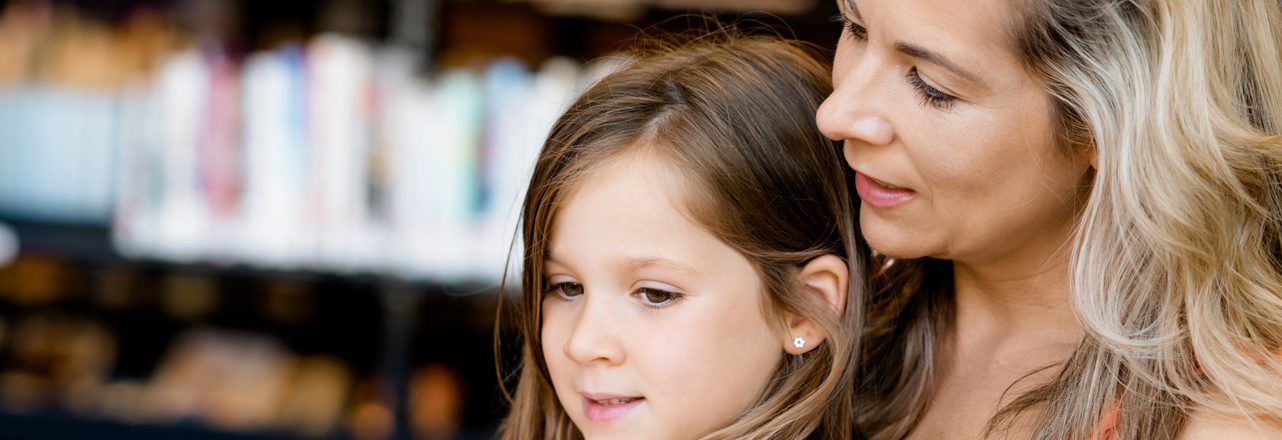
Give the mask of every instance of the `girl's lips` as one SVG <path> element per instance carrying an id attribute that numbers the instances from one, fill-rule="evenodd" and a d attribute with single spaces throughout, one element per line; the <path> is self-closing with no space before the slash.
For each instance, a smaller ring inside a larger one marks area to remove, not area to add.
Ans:
<path id="1" fill-rule="evenodd" d="M 901 205 L 908 202 L 916 196 L 916 192 L 912 190 L 904 188 L 889 188 L 862 173 L 856 172 L 855 181 L 857 191 L 863 202 L 879 209 L 890 209 Z"/>
<path id="2" fill-rule="evenodd" d="M 597 422 L 609 422 L 620 418 L 641 404 L 645 399 L 642 397 L 618 398 L 597 400 L 584 396 L 583 403 L 585 415 L 590 421 Z M 613 403 L 608 405 L 602 403 Z"/>

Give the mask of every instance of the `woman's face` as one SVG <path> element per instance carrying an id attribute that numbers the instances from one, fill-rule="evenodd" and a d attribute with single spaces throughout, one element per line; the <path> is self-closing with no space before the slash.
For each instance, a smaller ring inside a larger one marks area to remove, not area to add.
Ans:
<path id="1" fill-rule="evenodd" d="M 1013 257 L 1036 247 L 1055 249 L 1062 245 L 1078 203 L 1078 187 L 1090 170 L 1090 157 L 1083 153 L 1069 158 L 1055 143 L 1052 120 L 1052 99 L 1022 66 L 1009 35 L 1011 0 L 838 0 L 846 24 L 838 44 L 833 73 L 836 89 L 818 112 L 819 127 L 830 138 L 844 141 L 845 160 L 858 174 L 856 184 L 861 197 L 860 224 L 869 244 L 883 254 L 899 257 L 932 257 L 979 263 Z"/>

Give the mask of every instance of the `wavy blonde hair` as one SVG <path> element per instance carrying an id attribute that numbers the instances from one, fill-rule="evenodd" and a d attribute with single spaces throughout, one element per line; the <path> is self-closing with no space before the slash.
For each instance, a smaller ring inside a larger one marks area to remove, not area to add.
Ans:
<path id="1" fill-rule="evenodd" d="M 761 298 L 767 319 L 784 327 L 784 311 L 812 319 L 828 337 L 818 347 L 800 356 L 785 356 L 762 395 L 730 425 L 708 435 L 704 439 L 796 439 L 849 440 L 854 435 L 852 370 L 855 354 L 853 336 L 859 327 L 866 248 L 854 227 L 852 199 L 838 144 L 822 136 L 813 118 L 820 103 L 831 92 L 830 67 L 817 59 L 809 47 L 772 36 L 751 37 L 726 29 L 684 44 L 637 52 L 639 60 L 602 80 L 577 99 L 556 123 L 538 159 L 523 208 L 522 240 L 525 246 L 520 303 L 516 309 L 522 356 L 515 391 L 508 399 L 513 407 L 501 430 L 504 440 L 583 438 L 556 398 L 541 349 L 541 305 L 544 294 L 543 263 L 556 210 L 592 170 L 628 154 L 651 154 L 670 164 L 686 185 L 683 204 L 691 219 L 747 258 L 762 280 Z M 842 257 L 859 277 L 852 280 L 843 317 L 802 286 L 797 278 L 801 265 L 826 254 Z"/>
<path id="2" fill-rule="evenodd" d="M 1282 134 L 1282 23 L 1277 0 L 1020 0 L 1010 23 L 1013 44 L 1033 76 L 1040 78 L 1054 101 L 1058 131 L 1065 152 L 1093 148 L 1099 161 L 1071 243 L 1070 291 L 1085 337 L 1050 380 L 1015 398 L 990 421 L 986 435 L 1031 422 L 1037 440 L 1089 439 L 1097 434 L 1106 412 L 1120 415 L 1112 429 L 1122 439 L 1169 439 L 1179 436 L 1193 410 L 1239 414 L 1266 424 L 1282 424 L 1282 368 L 1276 356 L 1282 344 Z M 937 260 L 903 261 L 874 279 L 857 407 L 861 426 L 876 438 L 902 438 L 912 430 L 928 405 L 936 376 L 935 361 L 952 312 L 950 279 L 947 265 Z"/>

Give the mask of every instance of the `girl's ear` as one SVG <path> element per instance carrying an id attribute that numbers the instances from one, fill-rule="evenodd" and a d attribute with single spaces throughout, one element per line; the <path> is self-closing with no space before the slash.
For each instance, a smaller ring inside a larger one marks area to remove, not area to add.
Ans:
<path id="1" fill-rule="evenodd" d="M 837 256 L 829 254 L 814 259 L 803 266 L 798 276 L 806 293 L 815 297 L 816 303 L 829 306 L 837 317 L 844 315 L 849 287 L 849 270 L 845 262 Z M 799 355 L 807 352 L 818 346 L 827 336 L 826 332 L 811 319 L 794 313 L 785 313 L 789 332 L 784 343 L 784 350 L 790 354 Z"/>

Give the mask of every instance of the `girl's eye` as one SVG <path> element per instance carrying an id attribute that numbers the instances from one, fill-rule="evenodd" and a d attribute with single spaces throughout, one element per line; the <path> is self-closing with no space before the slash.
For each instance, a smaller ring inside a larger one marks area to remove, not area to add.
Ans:
<path id="1" fill-rule="evenodd" d="M 653 288 L 639 288 L 636 293 L 648 306 L 660 308 L 669 306 L 675 303 L 681 299 L 682 295 L 677 293 L 667 291 Z"/>
<path id="2" fill-rule="evenodd" d="M 956 97 L 947 94 L 931 86 L 924 81 L 919 74 L 917 68 L 913 67 L 907 74 L 908 79 L 921 98 L 924 103 L 933 107 L 941 109 L 947 109 L 955 102 Z"/>
<path id="3" fill-rule="evenodd" d="M 581 296 L 584 292 L 584 288 L 582 284 L 574 282 L 560 282 L 562 283 L 549 284 L 545 290 L 545 293 L 550 293 L 555 292 L 562 297 L 569 299 Z"/>
<path id="4" fill-rule="evenodd" d="M 833 17 L 833 21 L 842 25 L 844 29 L 850 33 L 850 37 L 857 41 L 863 41 L 867 39 L 867 30 L 863 25 L 856 22 L 843 14 L 839 14 Z"/>

